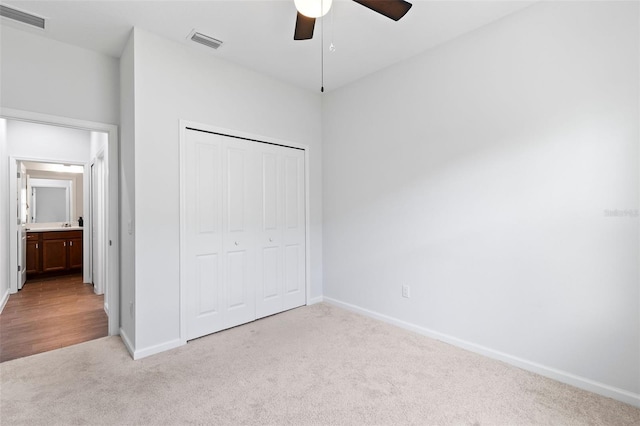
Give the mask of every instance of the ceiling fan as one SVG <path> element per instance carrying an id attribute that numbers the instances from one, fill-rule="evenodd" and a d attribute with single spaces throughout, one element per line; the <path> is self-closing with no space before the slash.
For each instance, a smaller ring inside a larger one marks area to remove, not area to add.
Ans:
<path id="1" fill-rule="evenodd" d="M 294 35 L 294 40 L 304 40 L 311 39 L 313 36 L 316 18 L 323 16 L 328 12 L 332 4 L 332 0 L 295 0 L 295 4 L 298 11 Z M 409 10 L 413 4 L 403 0 L 352 0 L 376 12 L 396 21 L 402 18 Z"/>

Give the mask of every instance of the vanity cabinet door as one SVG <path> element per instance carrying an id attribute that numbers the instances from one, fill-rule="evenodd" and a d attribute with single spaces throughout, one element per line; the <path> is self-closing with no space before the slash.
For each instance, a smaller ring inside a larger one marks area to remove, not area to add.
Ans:
<path id="1" fill-rule="evenodd" d="M 67 239 L 51 239 L 49 240 L 43 240 L 42 245 L 42 257 L 43 255 L 42 264 L 42 272 L 62 271 L 67 269 Z"/>
<path id="2" fill-rule="evenodd" d="M 28 234 L 27 238 L 26 259 L 26 274 L 36 274 L 41 272 L 40 260 L 41 258 L 41 242 L 39 239 L 39 234 Z"/>
<path id="3" fill-rule="evenodd" d="M 68 253 L 69 269 L 81 269 L 83 265 L 83 254 L 82 237 L 78 238 L 75 238 L 68 240 Z"/>

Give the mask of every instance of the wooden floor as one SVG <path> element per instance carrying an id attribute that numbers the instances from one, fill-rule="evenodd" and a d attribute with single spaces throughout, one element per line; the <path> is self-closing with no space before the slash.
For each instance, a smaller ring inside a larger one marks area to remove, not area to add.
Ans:
<path id="1" fill-rule="evenodd" d="M 83 284 L 81 274 L 28 281 L 18 293 L 11 295 L 0 317 L 0 362 L 48 351 L 102 337 L 108 335 L 108 320 L 103 305 L 104 296 L 94 295 L 93 285 Z"/>

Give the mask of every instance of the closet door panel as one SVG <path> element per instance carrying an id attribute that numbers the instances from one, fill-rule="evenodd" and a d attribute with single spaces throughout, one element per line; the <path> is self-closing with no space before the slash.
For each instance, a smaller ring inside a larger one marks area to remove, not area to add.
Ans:
<path id="1" fill-rule="evenodd" d="M 185 197 L 186 209 L 186 270 L 187 340 L 215 332 L 223 328 L 223 314 L 220 258 L 222 251 L 222 201 L 221 196 L 222 168 L 222 159 L 221 155 L 222 143 L 220 137 L 200 132 L 188 131 L 186 142 L 186 161 L 189 166 L 186 170 L 186 192 Z"/>
<path id="2" fill-rule="evenodd" d="M 279 166 L 279 160 L 277 154 L 273 152 L 265 152 L 261 152 L 261 177 L 262 195 L 261 199 L 262 203 L 261 213 L 262 219 L 262 231 L 265 232 L 271 231 L 276 232 L 280 231 L 281 223 L 279 203 L 281 198 L 279 185 L 282 182 L 278 172 Z"/>
<path id="3" fill-rule="evenodd" d="M 290 149 L 291 152 L 285 152 L 283 156 L 284 182 L 284 199 L 285 221 L 285 232 L 293 238 L 299 237 L 300 233 L 304 233 L 304 213 L 305 209 L 304 200 L 304 160 L 302 151 Z"/>
<path id="4" fill-rule="evenodd" d="M 245 216 L 247 213 L 245 209 L 247 194 L 247 185 L 246 166 L 248 154 L 246 150 L 231 148 L 227 147 L 227 214 L 228 232 L 233 233 L 248 231 L 245 227 Z"/>
<path id="5" fill-rule="evenodd" d="M 262 263 L 263 267 L 261 281 L 262 279 L 262 292 L 261 296 L 262 300 L 267 301 L 280 297 L 281 293 L 279 260 L 280 256 L 280 249 L 277 247 L 265 247 L 262 251 Z"/>
<path id="6" fill-rule="evenodd" d="M 261 178 L 260 185 L 260 206 L 258 212 L 260 216 L 260 227 L 257 240 L 258 249 L 260 253 L 257 264 L 256 291 L 256 317 L 259 318 L 281 312 L 283 304 L 283 286 L 282 249 L 281 245 L 283 225 L 282 190 L 283 179 L 282 172 L 282 163 L 279 152 L 278 147 L 260 143 L 259 148 Z"/>
<path id="7" fill-rule="evenodd" d="M 284 195 L 284 223 L 282 248 L 284 248 L 284 279 L 283 310 L 304 305 L 306 301 L 305 268 L 305 243 L 306 239 L 305 230 L 305 189 L 304 152 L 300 150 L 282 148 L 281 154 L 283 163 Z"/>
<path id="8" fill-rule="evenodd" d="M 247 266 L 246 251 L 227 252 L 227 286 L 228 290 L 227 295 L 227 310 L 242 309 L 247 307 Z"/>
<path id="9" fill-rule="evenodd" d="M 255 155 L 252 151 L 250 142 L 226 138 L 224 147 L 225 153 L 223 192 L 226 207 L 223 221 L 226 230 L 223 240 L 225 263 L 225 273 L 224 277 L 226 306 L 225 321 L 225 327 L 231 327 L 251 321 L 255 319 L 255 249 L 254 236 L 256 228 L 255 210 L 256 186 L 256 172 Z"/>
<path id="10" fill-rule="evenodd" d="M 290 294 L 302 291 L 304 283 L 304 276 L 301 277 L 301 255 L 300 251 L 301 247 L 297 244 L 295 245 L 290 245 L 285 248 L 285 290 L 286 294 Z"/>
<path id="11" fill-rule="evenodd" d="M 219 305 L 220 301 L 219 294 L 219 282 L 218 278 L 219 274 L 218 257 L 216 254 L 209 254 L 205 255 L 200 255 L 196 256 L 196 281 L 198 309 L 198 316 L 200 317 L 219 313 Z"/>

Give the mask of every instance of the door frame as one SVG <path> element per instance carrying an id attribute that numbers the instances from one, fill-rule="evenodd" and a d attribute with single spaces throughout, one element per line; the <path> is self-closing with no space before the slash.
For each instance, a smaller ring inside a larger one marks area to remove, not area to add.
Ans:
<path id="1" fill-rule="evenodd" d="M 308 145 L 250 133 L 234 129 L 230 129 L 193 121 L 180 119 L 179 124 L 179 132 L 180 194 L 180 243 L 179 247 L 180 255 L 180 289 L 179 293 L 180 301 L 180 343 L 183 345 L 187 343 L 186 284 L 186 239 L 186 166 L 186 148 L 187 130 L 191 129 L 218 134 L 229 137 L 243 139 L 258 143 L 266 143 L 304 150 L 305 210 L 305 305 L 311 305 L 311 284 L 310 280 L 311 260 L 310 223 L 310 186 L 309 161 L 310 149 Z"/>
<path id="2" fill-rule="evenodd" d="M 104 243 L 107 239 L 106 222 L 103 216 L 98 224 L 97 238 L 94 238 L 94 233 L 96 214 L 94 207 L 97 194 L 98 206 L 98 211 L 105 211 L 105 194 L 106 190 L 104 169 L 105 155 L 104 149 L 100 149 L 90 161 L 87 165 L 86 170 L 88 170 L 87 180 L 88 180 L 87 186 L 89 191 L 88 203 L 87 205 L 89 214 L 85 213 L 84 220 L 86 224 L 85 229 L 90 229 L 90 237 L 88 255 L 89 259 L 88 263 L 87 274 L 85 277 L 85 282 L 89 282 L 88 280 L 94 284 L 94 292 L 97 294 L 104 294 L 107 290 L 105 284 L 106 280 L 105 275 L 106 267 L 99 268 L 99 282 L 97 286 L 95 280 L 96 270 L 96 266 L 94 262 L 94 257 L 96 249 L 96 241 Z M 94 170 L 100 174 L 97 180 L 93 177 Z M 99 188 L 96 195 L 96 184 Z M 109 301 L 104 302 L 108 306 Z M 103 254 L 99 250 L 98 254 Z"/>
<path id="3" fill-rule="evenodd" d="M 119 291 L 119 276 L 120 272 L 119 245 L 119 174 L 118 153 L 119 149 L 118 126 L 110 124 L 81 120 L 8 108 L 0 108 L 0 118 L 36 123 L 40 124 L 106 133 L 108 137 L 107 147 L 108 165 L 106 169 L 105 190 L 105 199 L 108 205 L 105 211 L 106 216 L 107 238 L 110 243 L 107 247 L 105 255 L 106 265 L 106 283 L 109 287 L 108 335 L 118 335 L 120 326 Z M 6 207 L 15 209 L 9 211 L 8 223 L 0 224 L 0 226 L 8 227 L 10 242 L 10 294 L 17 293 L 17 225 L 12 213 L 16 208 L 14 194 L 10 192 L 10 201 Z M 12 157 L 9 166 L 9 176 L 10 188 L 15 187 L 16 176 L 15 171 L 15 158 Z M 37 161 L 55 162 L 42 158 L 30 160 Z M 85 163 L 85 175 L 88 167 Z"/>

